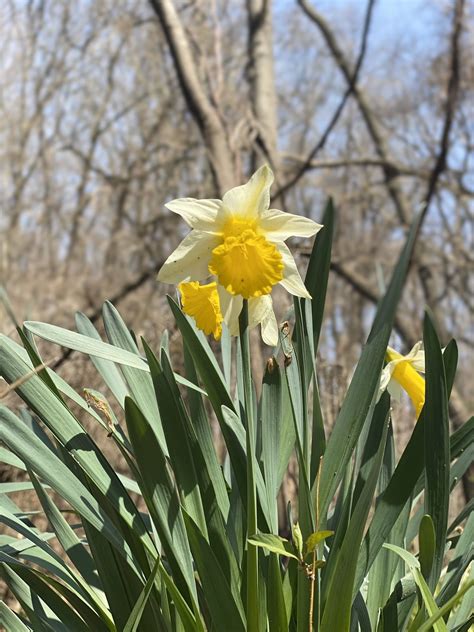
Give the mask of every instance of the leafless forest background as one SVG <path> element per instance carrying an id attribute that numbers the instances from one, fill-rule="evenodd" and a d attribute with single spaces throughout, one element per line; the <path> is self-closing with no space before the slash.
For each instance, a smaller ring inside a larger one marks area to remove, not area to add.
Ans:
<path id="1" fill-rule="evenodd" d="M 472 372 L 472 294 L 474 167 L 474 6 L 463 0 L 272 0 L 5 0 L 0 7 L 0 282 L 18 319 L 35 319 L 72 328 L 74 311 L 82 310 L 99 323 L 102 301 L 111 298 L 131 327 L 154 344 L 167 327 L 175 353 L 180 351 L 164 295 L 173 289 L 156 283 L 156 270 L 185 233 L 183 224 L 162 207 L 165 201 L 179 196 L 216 197 L 245 179 L 260 162 L 267 161 L 276 172 L 272 206 L 320 219 L 327 196 L 333 196 L 338 214 L 326 316 L 319 361 L 322 398 L 330 425 L 366 335 L 369 321 L 415 213 L 424 214 L 415 257 L 398 314 L 393 345 L 405 351 L 421 336 L 421 321 L 426 304 L 432 309 L 444 344 L 453 336 L 460 346 L 460 366 L 452 400 L 452 421 L 457 426 L 466 420 L 474 399 Z M 46 354 L 77 389 L 92 385 L 95 378 L 81 357 L 48 346 Z M 0 332 L 15 333 L 11 314 L 0 306 Z M 293 241 L 299 264 L 304 268 L 311 244 Z M 280 320 L 289 304 L 285 296 L 276 295 Z M 471 498 L 474 483 L 464 480 L 464 494 Z M 269 351 L 262 348 L 261 365 Z M 403 442 L 403 425 L 397 429 Z"/>

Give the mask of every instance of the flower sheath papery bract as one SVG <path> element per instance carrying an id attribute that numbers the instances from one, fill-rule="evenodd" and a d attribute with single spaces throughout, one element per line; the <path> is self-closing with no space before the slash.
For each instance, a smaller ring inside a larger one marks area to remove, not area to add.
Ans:
<path id="1" fill-rule="evenodd" d="M 418 342 L 406 356 L 401 355 L 390 347 L 387 348 L 386 357 L 387 363 L 382 372 L 379 389 L 379 395 L 387 388 L 391 396 L 400 401 L 403 389 L 408 394 L 416 410 L 416 418 L 418 419 L 425 401 L 425 380 L 418 372 L 425 373 L 425 357 L 422 342 Z"/>
<path id="2" fill-rule="evenodd" d="M 242 308 L 243 300 L 241 296 L 234 296 L 228 293 L 225 289 L 213 282 L 203 285 L 196 282 L 181 282 L 178 287 L 181 294 L 181 302 L 183 311 L 194 319 L 198 328 L 208 335 L 212 334 L 216 340 L 220 339 L 222 332 L 222 322 L 226 322 L 231 335 L 239 335 L 239 315 Z M 274 347 L 278 341 L 278 328 L 272 305 L 272 300 L 269 294 L 261 297 L 249 299 L 249 327 L 252 328 L 260 324 L 262 336 L 265 343 Z"/>
<path id="3" fill-rule="evenodd" d="M 168 258 L 158 274 L 158 279 L 163 282 L 177 284 L 185 280 L 202 281 L 212 274 L 217 277 L 217 282 L 231 295 L 249 299 L 269 295 L 273 287 L 279 283 L 292 294 L 306 298 L 311 298 L 305 287 L 290 251 L 284 242 L 291 236 L 312 237 L 322 226 L 308 218 L 270 209 L 270 188 L 273 181 L 273 172 L 266 166 L 262 166 L 246 184 L 233 188 L 224 195 L 222 201 L 213 199 L 199 200 L 188 198 L 176 199 L 166 204 L 168 209 L 180 215 L 192 229 L 177 248 Z"/>

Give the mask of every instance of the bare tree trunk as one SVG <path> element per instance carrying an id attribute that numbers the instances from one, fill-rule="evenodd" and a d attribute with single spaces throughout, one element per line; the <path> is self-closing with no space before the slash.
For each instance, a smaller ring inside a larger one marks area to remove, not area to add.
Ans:
<path id="1" fill-rule="evenodd" d="M 193 59 L 188 39 L 172 0 L 150 0 L 151 5 L 159 20 L 170 49 L 174 62 L 180 86 L 190 112 L 199 128 L 208 152 L 209 159 L 217 190 L 221 195 L 235 184 L 235 176 L 232 152 L 228 143 L 226 129 L 215 107 L 208 98 L 198 75 L 197 69 Z"/>
<path id="2" fill-rule="evenodd" d="M 278 167 L 277 140 L 277 97 L 275 85 L 272 40 L 272 29 L 271 0 L 247 0 L 248 22 L 249 27 L 248 40 L 249 68 L 248 72 L 251 91 L 251 100 L 257 135 L 257 141 L 267 159 L 276 171 Z"/>

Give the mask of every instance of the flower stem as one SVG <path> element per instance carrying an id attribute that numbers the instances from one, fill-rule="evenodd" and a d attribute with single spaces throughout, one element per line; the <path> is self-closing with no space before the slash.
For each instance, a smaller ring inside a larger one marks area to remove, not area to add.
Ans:
<path id="1" fill-rule="evenodd" d="M 255 456 L 256 432 L 254 416 L 252 379 L 251 370 L 248 319 L 248 302 L 244 299 L 239 321 L 241 353 L 242 357 L 244 401 L 245 409 L 246 434 L 247 472 L 247 539 L 257 533 L 257 511 L 255 473 Z M 259 601 L 258 578 L 258 549 L 247 541 L 247 589 L 246 594 L 247 616 L 247 632 L 259 632 Z"/>
<path id="2" fill-rule="evenodd" d="M 310 593 L 309 616 L 309 632 L 313 632 L 314 603 L 314 597 L 316 574 L 316 548 L 313 552 L 313 558 L 311 567 L 310 584 Z"/>

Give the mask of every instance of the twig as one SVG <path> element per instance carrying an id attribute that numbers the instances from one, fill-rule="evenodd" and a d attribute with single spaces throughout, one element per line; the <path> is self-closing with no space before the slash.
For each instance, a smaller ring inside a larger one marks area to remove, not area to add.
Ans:
<path id="1" fill-rule="evenodd" d="M 34 368 L 26 374 L 22 376 L 7 386 L 4 390 L 0 392 L 0 400 L 4 399 L 11 392 L 15 390 L 32 377 L 55 362 L 56 358 L 53 358 L 50 360 L 42 363 Z"/>
<path id="2" fill-rule="evenodd" d="M 339 104 L 321 137 L 314 147 L 310 152 L 300 168 L 289 181 L 282 186 L 275 194 L 275 198 L 285 193 L 301 179 L 307 170 L 311 167 L 311 163 L 316 155 L 325 145 L 329 136 L 339 119 L 350 96 L 355 90 L 367 47 L 368 37 L 375 0 L 369 0 L 367 6 L 360 49 L 354 70 L 348 77 L 348 86 Z M 305 0 L 297 0 L 301 7 L 310 18 L 314 20 L 314 12 Z"/>

